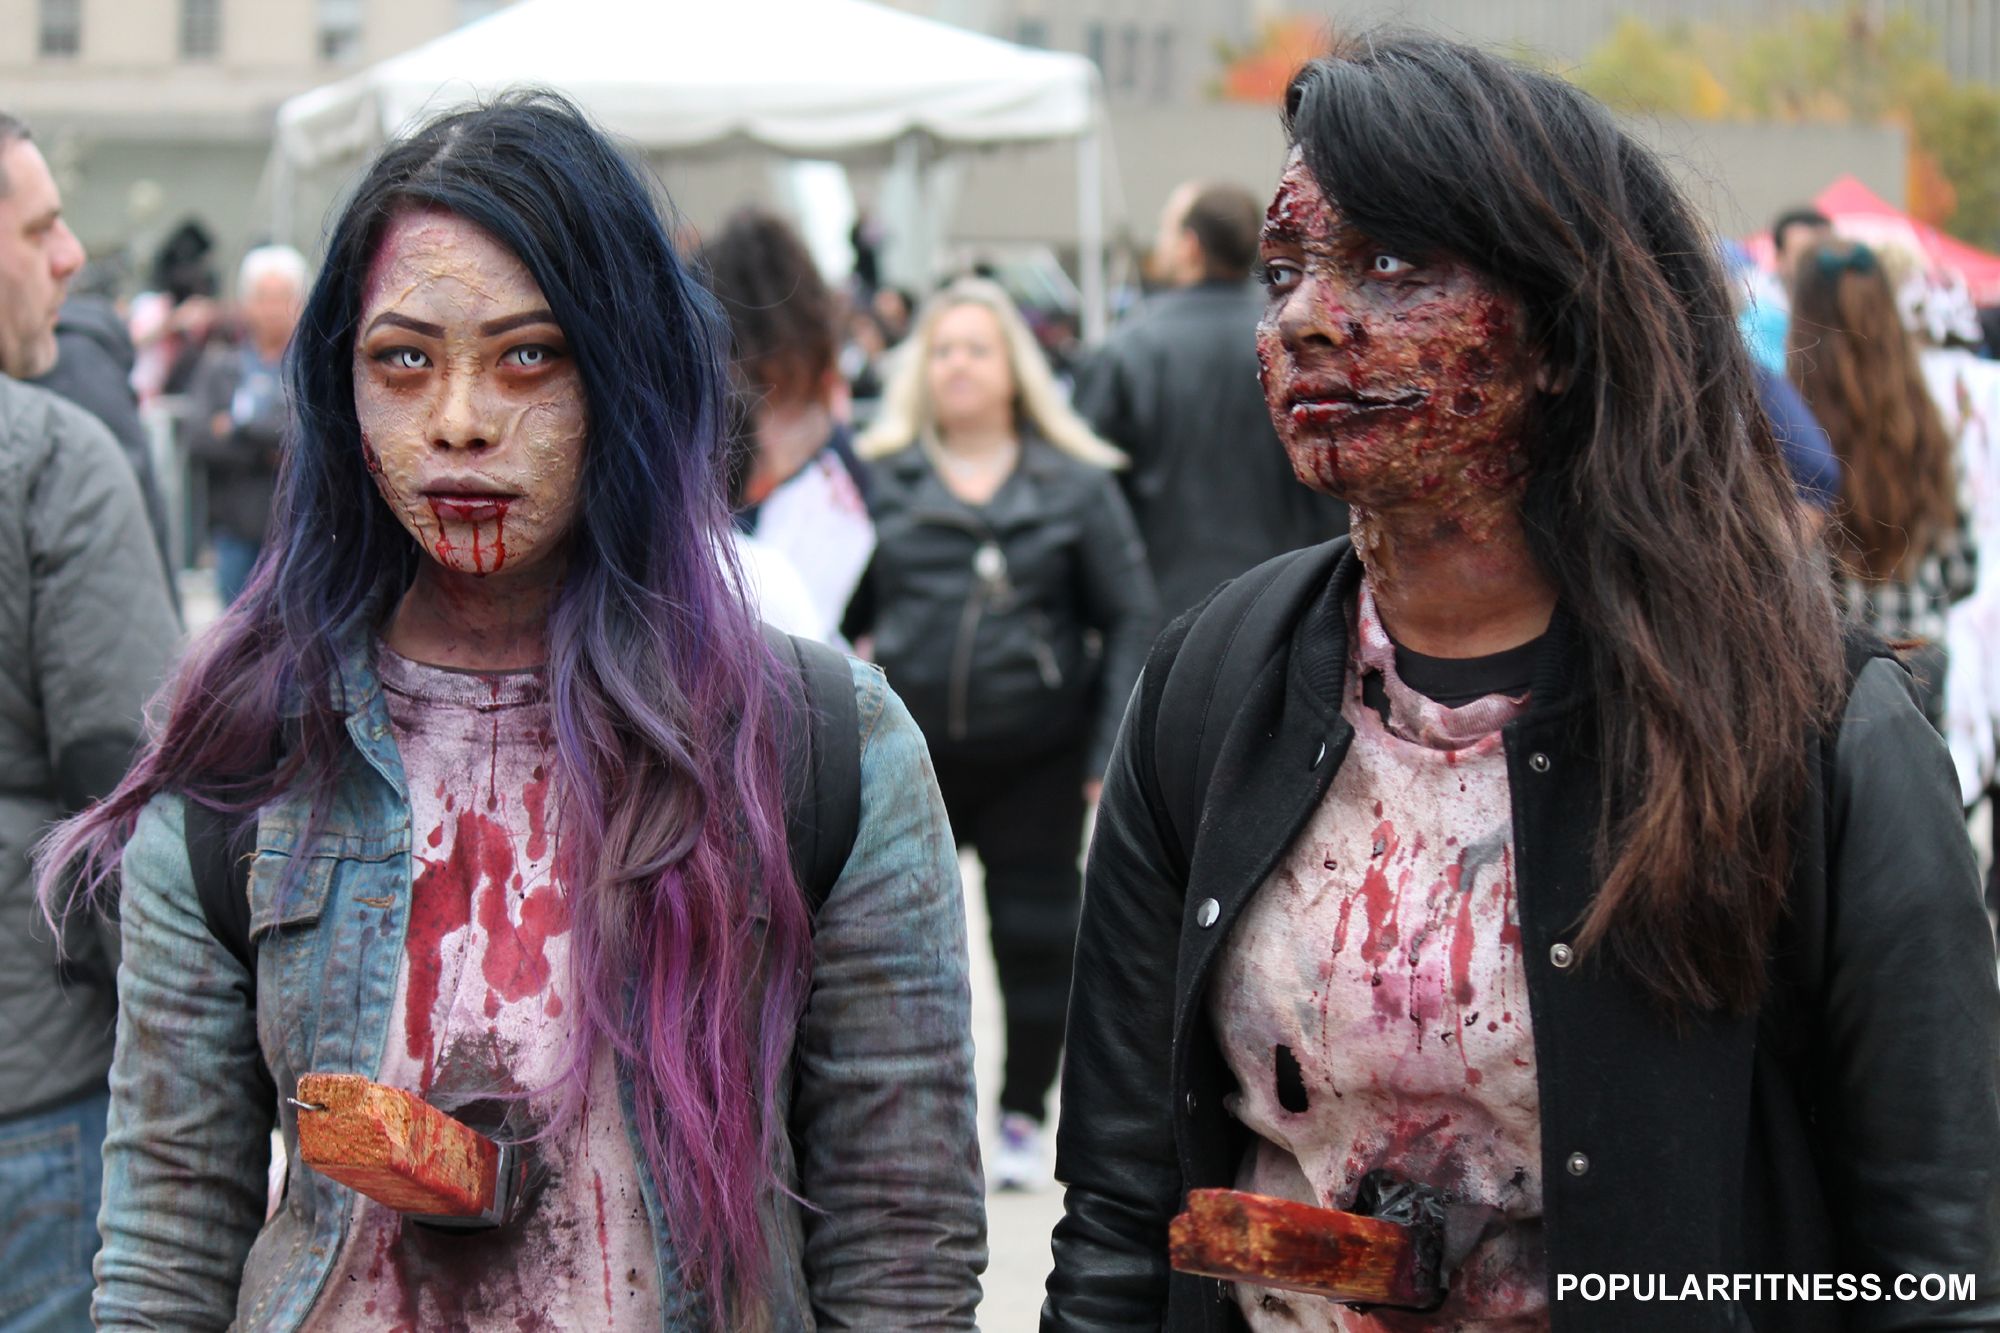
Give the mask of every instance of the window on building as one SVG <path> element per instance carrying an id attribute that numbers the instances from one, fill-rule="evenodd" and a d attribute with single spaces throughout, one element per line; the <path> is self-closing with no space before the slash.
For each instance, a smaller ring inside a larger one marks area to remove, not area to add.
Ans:
<path id="1" fill-rule="evenodd" d="M 1105 68 L 1106 60 L 1106 32 L 1103 23 L 1092 22 L 1085 26 L 1085 54 L 1097 67 L 1100 73 L 1108 82 L 1109 75 Z"/>
<path id="2" fill-rule="evenodd" d="M 1141 30 L 1135 25 L 1126 25 L 1121 32 L 1121 55 L 1117 86 L 1123 91 L 1129 93 L 1139 88 L 1142 39 Z"/>
<path id="3" fill-rule="evenodd" d="M 1153 71 L 1153 95 L 1156 100 L 1164 102 L 1173 100 L 1176 94 L 1174 62 L 1175 48 L 1175 32 L 1168 28 L 1161 28 L 1155 32 L 1155 49 Z"/>
<path id="4" fill-rule="evenodd" d="M 504 6 L 506 0 L 457 0 L 456 11 L 457 22 L 461 26 L 484 18 L 496 12 Z"/>
<path id="5" fill-rule="evenodd" d="M 221 55 L 221 0 L 182 0 L 180 20 L 180 53 L 183 60 L 209 60 Z"/>
<path id="6" fill-rule="evenodd" d="M 42 57 L 72 57 L 80 54 L 82 30 L 82 0 L 39 0 L 38 49 Z"/>
<path id="7" fill-rule="evenodd" d="M 1046 21 L 1036 18 L 1023 18 L 1017 23 L 1016 42 L 1022 46 L 1045 49 L 1048 45 L 1048 34 Z"/>
<path id="8" fill-rule="evenodd" d="M 346 64 L 357 60 L 362 52 L 362 0 L 318 0 L 318 43 L 320 60 L 333 64 Z"/>

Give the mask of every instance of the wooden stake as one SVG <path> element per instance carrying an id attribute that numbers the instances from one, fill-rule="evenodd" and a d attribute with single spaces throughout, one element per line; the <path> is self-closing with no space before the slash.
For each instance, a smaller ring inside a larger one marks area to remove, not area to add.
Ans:
<path id="1" fill-rule="evenodd" d="M 477 1219 L 494 1214 L 501 1152 L 492 1140 L 405 1091 L 377 1084 L 357 1074 L 305 1074 L 298 1081 L 298 1141 L 302 1160 L 321 1173 L 400 1212 L 427 1217 Z"/>
<path id="2" fill-rule="evenodd" d="M 1178 1271 L 1333 1298 L 1340 1301 L 1424 1309 L 1436 1304 L 1441 1292 L 1434 1264 L 1423 1261 L 1412 1229 L 1394 1222 L 1233 1190 L 1205 1189 L 1190 1191 L 1186 1210 L 1170 1223 L 1171 1264 Z"/>

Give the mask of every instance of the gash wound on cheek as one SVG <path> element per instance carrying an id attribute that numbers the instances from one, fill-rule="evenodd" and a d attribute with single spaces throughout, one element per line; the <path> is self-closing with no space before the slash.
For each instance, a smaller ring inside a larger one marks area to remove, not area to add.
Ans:
<path id="1" fill-rule="evenodd" d="M 1533 387 L 1534 358 L 1522 342 L 1517 301 L 1481 275 L 1456 261 L 1394 255 L 1345 224 L 1295 153 L 1267 214 L 1266 257 L 1277 256 L 1294 282 L 1276 293 L 1257 334 L 1260 375 L 1276 427 L 1301 482 L 1370 508 L 1416 503 L 1446 511 L 1486 505 L 1480 496 L 1516 487 L 1525 469 L 1524 434 Z"/>

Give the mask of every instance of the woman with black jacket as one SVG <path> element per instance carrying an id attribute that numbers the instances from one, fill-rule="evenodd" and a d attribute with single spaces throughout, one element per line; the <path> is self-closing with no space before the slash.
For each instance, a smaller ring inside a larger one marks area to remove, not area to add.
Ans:
<path id="1" fill-rule="evenodd" d="M 1563 81 L 1440 39 L 1395 36 L 1342 45 L 1295 76 L 1284 113 L 1293 146 L 1261 242 L 1271 299 L 1258 334 L 1267 402 L 1300 479 L 1353 505 L 1353 539 L 1278 558 L 1170 627 L 1152 653 L 1110 766 L 1087 873 L 1056 1172 L 1070 1186 L 1041 1326 L 1053 1330 L 1622 1330 L 1989 1328 L 1999 1325 L 2000 997 L 1950 765 L 1895 660 L 1838 630 L 1826 573 L 1760 411 L 1709 242 L 1653 157 Z M 1407 1279 L 1364 1311 L 1326 1236 L 1403 1221 Z"/>
<path id="2" fill-rule="evenodd" d="M 949 286 L 927 309 L 886 392 L 882 416 L 858 447 L 875 464 L 871 505 L 879 546 L 846 629 L 859 642 L 863 636 L 928 739 L 953 829 L 981 855 L 1007 1031 L 999 1142 L 990 1170 L 1001 1187 L 1025 1187 L 1046 1176 L 1039 1131 L 1059 1062 L 1079 897 L 1078 864 L 1084 817 L 1157 622 L 1157 600 L 1133 520 L 1110 475 L 1124 457 L 1095 436 L 1065 404 L 1027 326 L 1001 287 L 969 278 Z"/>

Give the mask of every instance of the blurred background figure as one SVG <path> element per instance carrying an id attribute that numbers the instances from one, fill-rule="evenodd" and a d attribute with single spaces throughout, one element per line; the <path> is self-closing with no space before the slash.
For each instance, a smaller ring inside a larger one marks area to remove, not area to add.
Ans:
<path id="1" fill-rule="evenodd" d="M 991 936 L 1006 1018 L 999 1150 L 989 1164 L 989 1178 L 1001 1188 L 1025 1188 L 1049 1179 L 1041 1138 L 1047 1097 L 1059 1065 L 1080 894 L 1079 860 L 1086 812 L 1158 619 L 1158 604 L 1133 520 L 1110 473 L 1125 461 L 1064 404 L 1033 336 L 1006 293 L 989 281 L 967 278 L 948 287 L 928 307 L 886 392 L 881 415 L 859 446 L 875 467 L 874 512 L 879 543 L 865 586 L 849 615 L 849 634 L 872 641 L 873 655 L 926 734 L 955 834 L 976 850 L 985 869 Z"/>
<path id="2" fill-rule="evenodd" d="M 27 853 L 51 825 L 115 787 L 142 732 L 141 709 L 179 644 L 179 627 L 133 470 L 100 420 L 54 393 L 16 382 L 50 374 L 66 356 L 56 332 L 68 285 L 83 263 L 83 249 L 62 218 L 61 199 L 46 162 L 22 122 L 0 112 L 0 478 L 0 701 L 0 973 L 0 1328 L 46 1333 L 90 1329 L 89 1301 L 115 1007 L 116 925 L 80 914 L 66 921 L 60 953 L 35 904 Z"/>
<path id="3" fill-rule="evenodd" d="M 58 355 L 54 368 L 33 381 L 86 409 L 109 429 L 134 472 L 149 525 L 166 569 L 174 567 L 168 547 L 169 528 L 146 429 L 139 416 L 138 401 L 131 380 L 137 354 L 122 317 L 111 300 L 100 294 L 75 292 L 63 304 L 55 327 Z"/>
<path id="4" fill-rule="evenodd" d="M 895 286 L 885 286 L 875 289 L 869 305 L 879 323 L 886 341 L 890 347 L 898 346 L 908 336 L 915 305 L 914 297 L 907 291 Z"/>
<path id="5" fill-rule="evenodd" d="M 1785 376 L 1785 335 L 1788 322 L 1788 301 L 1774 276 L 1759 269 L 1743 244 L 1726 239 L 1719 244 L 1719 254 L 1737 314 L 1738 326 L 1752 354 L 1752 372 L 1761 405 L 1770 421 L 1799 498 L 1824 521 L 1840 495 L 1840 466 L 1830 441 L 1794 385 Z"/>
<path id="6" fill-rule="evenodd" d="M 1846 614 L 1891 641 L 1922 641 L 1912 661 L 1927 716 L 1942 728 L 1948 609 L 1974 589 L 1978 556 L 1965 522 L 1954 444 L 1923 377 L 1915 342 L 1903 326 L 1891 284 L 1874 249 L 1828 236 L 1798 253 L 1793 262 L 1788 362 L 1794 382 L 1831 441 L 1842 467 L 1843 489 L 1832 523 L 1834 553 L 1842 568 L 1841 588 Z"/>
<path id="7" fill-rule="evenodd" d="M 1773 222 L 1771 232 L 1778 279 L 1787 290 L 1794 281 L 1800 260 L 1807 251 L 1834 238 L 1832 221 L 1817 208 L 1802 206 L 1783 211 Z"/>
<path id="8" fill-rule="evenodd" d="M 104 297 L 71 291 L 73 280 L 84 270 L 85 251 L 62 217 L 62 199 L 56 183 L 26 124 L 0 111 L 0 375 L 34 382 L 85 408 L 112 431 L 138 484 L 147 521 L 164 560 L 166 553 L 165 516 L 129 379 L 134 353 L 115 308 Z"/>
<path id="9" fill-rule="evenodd" d="M 732 489 L 740 529 L 762 547 L 789 563 L 810 593 L 816 624 L 791 631 L 832 642 L 874 547 L 875 538 L 867 507 L 866 474 L 856 458 L 844 414 L 848 392 L 837 365 L 836 301 L 801 240 L 786 221 L 760 209 L 743 209 L 700 252 L 710 286 L 730 320 L 732 376 L 739 399 L 738 433 L 748 444 L 736 454 Z"/>
<path id="10" fill-rule="evenodd" d="M 92 1328 L 89 1307 L 116 1006 L 117 924 L 81 911 L 64 920 L 60 953 L 35 901 L 28 852 L 52 825 L 113 791 L 143 733 L 141 710 L 180 645 L 179 627 L 134 479 L 105 427 L 79 406 L 0 376 L 0 498 L 0 774 L 0 1016 L 0 1258 L 0 1328 L 25 1333 L 68 1333 Z"/>
<path id="11" fill-rule="evenodd" d="M 1299 485 L 1277 440 L 1258 380 L 1254 331 L 1264 303 L 1261 288 L 1251 280 L 1264 208 L 1243 188 L 1193 182 L 1180 186 L 1165 204 L 1151 261 L 1155 279 L 1165 288 L 1144 302 L 1079 374 L 1075 404 L 1099 435 L 1121 448 L 1132 461 L 1123 483 L 1143 538 L 1167 617 L 1192 607 L 1222 582 L 1284 551 L 1330 539 L 1347 531 L 1346 506 Z"/>
<path id="12" fill-rule="evenodd" d="M 15 379 L 32 379 L 50 372 L 59 357 L 55 326 L 71 280 L 84 264 L 84 250 L 61 216 L 61 197 L 41 153 L 23 122 L 0 112 L 0 373 Z"/>
<path id="13" fill-rule="evenodd" d="M 188 388 L 188 435 L 190 454 L 207 466 L 210 531 L 215 557 L 218 596 L 225 607 L 240 593 L 262 548 L 267 529 L 287 411 L 282 362 L 300 314 L 308 275 L 306 260 L 287 245 L 250 250 L 240 266 L 237 293 L 243 336 L 240 346 L 217 345 L 207 348 Z"/>

